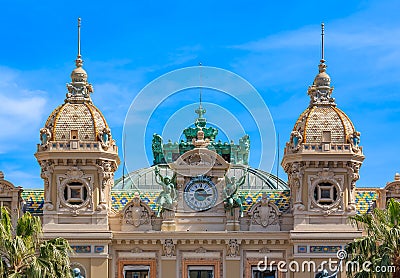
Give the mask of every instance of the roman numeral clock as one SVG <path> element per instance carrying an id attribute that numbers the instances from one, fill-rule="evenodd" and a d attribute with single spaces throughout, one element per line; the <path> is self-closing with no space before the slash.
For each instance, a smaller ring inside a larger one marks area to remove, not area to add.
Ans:
<path id="1" fill-rule="evenodd" d="M 191 178 L 189 182 L 186 185 L 183 192 L 183 197 L 184 201 L 188 207 L 195 211 L 205 211 L 213 207 L 217 204 L 218 196 L 218 191 L 215 184 L 213 183 L 212 178 L 203 175 L 199 175 L 199 176 Z"/>
<path id="2" fill-rule="evenodd" d="M 213 231 L 225 229 L 226 221 L 223 199 L 223 191 L 225 184 L 225 175 L 231 165 L 214 151 L 203 148 L 196 148 L 186 152 L 174 162 L 169 164 L 170 168 L 176 173 L 176 177 L 178 194 L 178 202 L 175 217 L 175 229 L 183 231 Z"/>

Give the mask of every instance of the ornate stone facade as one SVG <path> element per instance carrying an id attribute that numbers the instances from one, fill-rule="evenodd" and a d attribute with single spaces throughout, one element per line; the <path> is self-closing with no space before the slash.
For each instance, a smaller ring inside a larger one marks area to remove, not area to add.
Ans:
<path id="1" fill-rule="evenodd" d="M 65 102 L 53 111 L 40 131 L 40 143 L 37 147 L 36 157 L 41 167 L 41 176 L 44 181 L 43 230 L 45 238 L 51 238 L 61 235 L 67 239 L 76 251 L 72 258 L 72 262 L 85 272 L 87 277 L 107 277 L 108 268 L 105 264 L 93 270 L 93 265 L 108 259 L 111 234 L 109 226 L 109 217 L 111 205 L 110 193 L 114 183 L 114 174 L 119 164 L 118 149 L 112 137 L 111 131 L 101 112 L 91 101 L 92 85 L 88 83 L 86 71 L 82 67 L 83 63 L 80 53 L 78 52 L 76 67 L 71 74 L 71 81 L 67 86 L 67 90 Z M 89 265 L 82 257 L 91 257 Z M 131 223 L 136 223 L 134 219 L 130 218 Z"/>
<path id="2" fill-rule="evenodd" d="M 54 110 L 39 133 L 40 141 L 35 155 L 41 167 L 41 176 L 44 182 L 44 192 L 25 192 L 29 211 L 42 216 L 45 239 L 60 236 L 68 239 L 74 251 L 71 256 L 72 266 L 78 268 L 87 277 L 149 277 L 153 278 L 170 277 L 255 277 L 262 274 L 258 267 L 267 259 L 274 264 L 267 277 L 306 277 L 300 273 L 287 274 L 277 271 L 277 262 L 336 259 L 335 253 L 349 241 L 362 233 L 346 223 L 348 216 L 371 210 L 374 206 L 383 207 L 388 198 L 400 198 L 400 175 L 383 190 L 357 189 L 356 184 L 364 157 L 359 133 L 345 113 L 337 108 L 323 58 L 319 67 L 319 71 L 308 91 L 310 104 L 297 120 L 286 145 L 282 165 L 288 176 L 288 184 L 269 173 L 248 166 L 250 139 L 248 135 L 243 135 L 238 144 L 217 142 L 218 129 L 208 126 L 204 117 L 205 109 L 200 105 L 196 112 L 198 116 L 194 125 L 182 131 L 187 141 L 164 144 L 160 135 L 153 135 L 152 148 L 155 166 L 129 173 L 126 181 L 132 187 L 125 187 L 125 176 L 113 192 L 114 174 L 119 164 L 118 150 L 107 122 L 92 100 L 93 86 L 89 84 L 79 52 L 67 91 L 65 103 Z M 14 219 L 19 217 L 22 189 L 13 187 L 0 173 L 0 201 L 12 210 Z M 134 184 L 141 186 L 141 192 L 134 191 Z M 35 198 L 43 200 L 34 202 Z"/>

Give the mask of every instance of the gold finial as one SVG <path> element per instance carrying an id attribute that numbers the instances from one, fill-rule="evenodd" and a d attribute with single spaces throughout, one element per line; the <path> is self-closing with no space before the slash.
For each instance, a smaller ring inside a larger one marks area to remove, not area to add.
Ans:
<path id="1" fill-rule="evenodd" d="M 83 62 L 81 58 L 81 51 L 80 36 L 81 20 L 81 18 L 78 18 L 78 50 L 76 62 L 76 66 L 78 67 L 82 67 Z"/>
<path id="2" fill-rule="evenodd" d="M 324 24 L 322 21 L 321 26 L 321 62 L 322 62 L 326 61 L 324 59 Z"/>

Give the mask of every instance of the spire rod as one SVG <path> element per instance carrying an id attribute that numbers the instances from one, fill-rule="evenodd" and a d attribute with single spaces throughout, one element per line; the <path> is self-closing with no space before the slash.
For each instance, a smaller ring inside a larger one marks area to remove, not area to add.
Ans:
<path id="1" fill-rule="evenodd" d="M 199 62 L 200 72 L 199 76 L 200 90 L 200 94 L 199 98 L 200 104 L 200 109 L 202 106 L 202 64 L 203 63 Z"/>
<path id="2" fill-rule="evenodd" d="M 325 61 L 324 58 L 324 24 L 322 21 L 321 26 L 321 62 Z"/>
<path id="3" fill-rule="evenodd" d="M 325 36 L 324 29 L 324 24 L 322 21 L 321 26 L 321 58 L 320 63 L 318 67 L 319 67 L 319 72 L 325 72 L 327 67 L 325 63 L 324 54 L 324 34 Z"/>
<path id="4" fill-rule="evenodd" d="M 81 18 L 78 18 L 78 42 L 77 42 L 78 44 L 77 51 L 78 49 L 77 58 L 75 62 L 76 63 L 76 67 L 82 67 L 83 63 L 83 60 L 81 58 L 81 45 L 80 40 L 81 40 L 80 36 L 81 22 Z"/>
<path id="5" fill-rule="evenodd" d="M 195 111 L 196 114 L 198 114 L 198 119 L 197 117 L 196 123 L 200 118 L 202 122 L 206 120 L 203 117 L 203 116 L 206 112 L 206 111 L 202 106 L 202 64 L 203 63 L 199 62 L 199 92 L 200 90 L 199 99 L 199 106 Z"/>
<path id="6" fill-rule="evenodd" d="M 78 52 L 77 57 L 80 58 L 81 58 L 81 53 L 80 38 L 80 34 L 81 22 L 81 18 L 78 18 Z"/>

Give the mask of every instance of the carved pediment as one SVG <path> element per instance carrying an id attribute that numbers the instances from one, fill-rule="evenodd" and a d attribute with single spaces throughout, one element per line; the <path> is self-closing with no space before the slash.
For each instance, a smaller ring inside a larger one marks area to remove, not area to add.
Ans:
<path id="1" fill-rule="evenodd" d="M 225 169 L 225 170 L 229 168 L 230 164 L 227 162 L 219 155 L 215 152 L 204 148 L 197 148 L 186 152 L 182 155 L 174 162 L 168 165 L 173 169 L 177 171 L 184 169 L 213 169 L 211 168 Z"/>
<path id="2" fill-rule="evenodd" d="M 400 197 L 400 181 L 393 181 L 395 182 L 388 183 L 385 188 L 386 192 L 386 195 L 389 197 Z"/>
<path id="3" fill-rule="evenodd" d="M 0 194 L 6 192 L 12 191 L 15 188 L 12 185 L 7 182 L 4 181 L 0 181 Z"/>
<path id="4" fill-rule="evenodd" d="M 21 187 L 16 187 L 10 182 L 6 180 L 4 180 L 4 175 L 0 170 L 0 194 L 5 193 L 9 193 L 16 190 L 20 190 L 22 193 L 22 191 Z"/>

